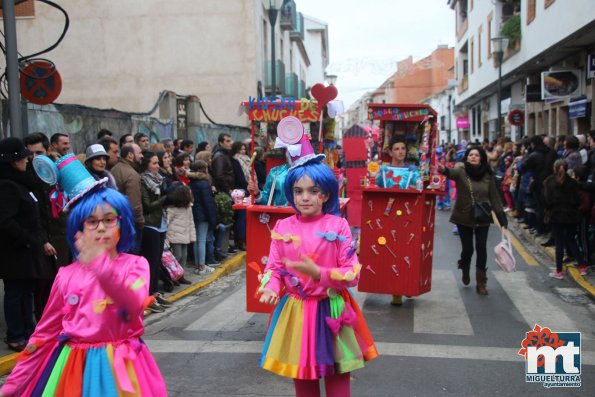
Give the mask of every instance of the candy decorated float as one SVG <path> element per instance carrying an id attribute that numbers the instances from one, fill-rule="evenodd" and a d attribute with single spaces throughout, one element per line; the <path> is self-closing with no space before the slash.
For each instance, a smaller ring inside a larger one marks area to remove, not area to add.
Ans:
<path id="1" fill-rule="evenodd" d="M 373 153 L 373 146 L 367 137 L 361 139 L 368 149 L 367 174 L 361 189 L 361 228 L 359 258 L 363 266 L 358 289 L 363 292 L 398 295 L 417 296 L 430 291 L 434 242 L 434 222 L 436 195 L 441 194 L 440 187 L 445 182 L 442 176 L 435 174 L 436 123 L 437 113 L 428 105 L 370 104 L 368 110 L 369 120 L 379 120 L 380 136 L 377 143 L 377 157 Z M 407 147 L 406 167 L 390 167 L 390 158 L 387 154 L 388 144 L 394 135 L 402 135 Z"/>

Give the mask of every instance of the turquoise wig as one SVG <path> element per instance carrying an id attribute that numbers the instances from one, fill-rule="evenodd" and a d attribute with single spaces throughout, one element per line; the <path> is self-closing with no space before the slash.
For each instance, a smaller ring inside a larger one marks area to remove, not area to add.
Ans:
<path id="1" fill-rule="evenodd" d="M 104 188 L 90 192 L 77 201 L 69 213 L 67 228 L 67 241 L 74 255 L 79 256 L 75 246 L 75 234 L 80 231 L 83 232 L 83 224 L 85 220 L 92 215 L 98 206 L 108 204 L 115 210 L 121 218 L 119 224 L 120 234 L 120 238 L 116 248 L 118 252 L 126 252 L 134 246 L 135 242 L 135 227 L 134 216 L 131 207 L 127 198 L 116 190 L 109 188 Z"/>
<path id="2" fill-rule="evenodd" d="M 290 169 L 286 177 L 284 188 L 286 197 L 291 206 L 297 211 L 293 197 L 293 188 L 294 184 L 306 175 L 310 177 L 316 186 L 320 187 L 323 194 L 328 195 L 328 199 L 323 205 L 322 212 L 326 214 L 340 215 L 339 207 L 338 184 L 336 177 L 330 168 L 325 164 L 318 162 L 307 163 L 307 164 Z"/>

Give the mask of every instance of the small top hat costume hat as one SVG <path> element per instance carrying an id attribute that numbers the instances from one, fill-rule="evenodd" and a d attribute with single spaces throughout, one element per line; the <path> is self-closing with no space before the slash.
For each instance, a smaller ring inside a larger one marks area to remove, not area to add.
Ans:
<path id="1" fill-rule="evenodd" d="M 50 185 L 58 184 L 59 188 L 64 192 L 68 201 L 63 210 L 67 212 L 75 202 L 86 194 L 94 189 L 104 187 L 108 181 L 108 177 L 100 180 L 95 180 L 89 172 L 73 153 L 70 153 L 53 162 L 48 156 L 36 156 L 33 160 L 33 167 L 38 175 L 42 180 Z"/>
<path id="2" fill-rule="evenodd" d="M 25 146 L 22 141 L 18 138 L 14 137 L 10 137 L 0 141 L 0 163 L 5 163 L 22 159 L 30 155 L 31 153 Z"/>
<path id="3" fill-rule="evenodd" d="M 291 161 L 290 169 L 313 162 L 320 162 L 325 158 L 325 154 L 315 154 L 312 146 L 307 136 L 304 132 L 304 128 L 302 122 L 297 118 L 293 116 L 287 116 L 278 123 L 277 130 L 277 138 L 274 147 L 279 148 L 283 147 L 287 148 Z"/>

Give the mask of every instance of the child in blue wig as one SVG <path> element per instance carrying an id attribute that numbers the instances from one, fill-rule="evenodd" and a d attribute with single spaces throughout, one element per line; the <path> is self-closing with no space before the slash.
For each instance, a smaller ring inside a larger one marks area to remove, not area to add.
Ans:
<path id="1" fill-rule="evenodd" d="M 260 361 L 262 368 L 293 379 L 297 397 L 320 396 L 319 378 L 324 377 L 327 397 L 348 397 L 350 393 L 350 372 L 363 367 L 365 361 L 375 358 L 378 354 L 369 330 L 360 310 L 347 288 L 357 285 L 361 266 L 351 245 L 352 235 L 347 221 L 339 216 L 338 182 L 330 168 L 315 158 L 290 168 L 285 181 L 285 196 L 297 214 L 278 221 L 271 234 L 272 239 L 270 252 L 259 292 L 261 303 L 275 305 Z M 281 288 L 285 288 L 285 295 L 280 299 Z"/>
<path id="2" fill-rule="evenodd" d="M 149 268 L 145 258 L 125 253 L 134 245 L 135 237 L 134 217 L 127 198 L 113 189 L 102 188 L 91 190 L 74 203 L 68 221 L 67 239 L 77 259 L 72 265 L 60 268 L 53 285 L 49 300 L 42 317 L 10 376 L 0 390 L 0 396 L 31 396 L 71 394 L 89 396 L 117 396 L 122 395 L 165 396 L 167 391 L 159 369 L 144 342 L 140 339 L 144 332 L 143 313 L 148 300 Z"/>

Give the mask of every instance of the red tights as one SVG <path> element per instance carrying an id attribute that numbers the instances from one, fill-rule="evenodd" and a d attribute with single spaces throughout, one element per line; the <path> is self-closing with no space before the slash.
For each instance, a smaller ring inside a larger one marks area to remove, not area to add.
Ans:
<path id="1" fill-rule="evenodd" d="M 350 373 L 342 373 L 324 377 L 325 381 L 324 380 L 326 395 L 328 397 L 350 397 Z M 321 397 L 320 393 L 319 380 L 304 380 L 294 379 L 296 393 L 296 397 Z"/>

